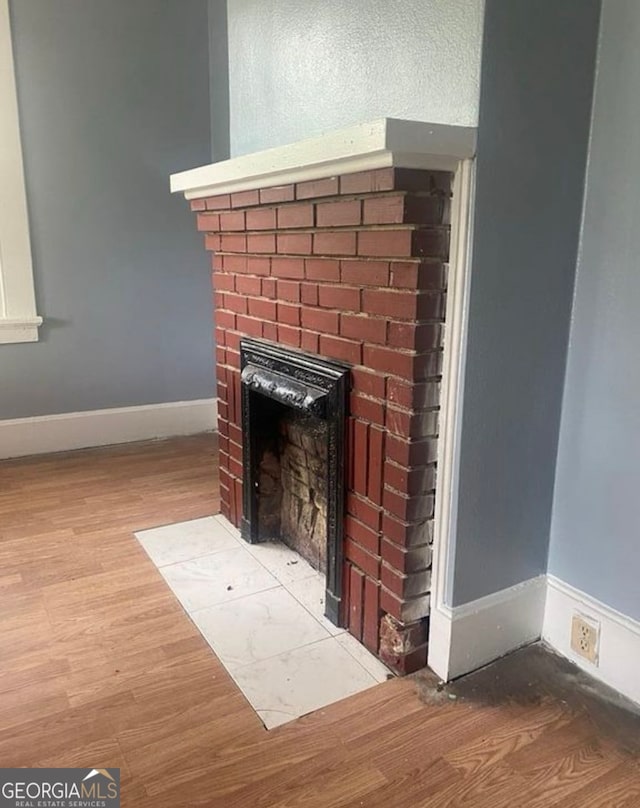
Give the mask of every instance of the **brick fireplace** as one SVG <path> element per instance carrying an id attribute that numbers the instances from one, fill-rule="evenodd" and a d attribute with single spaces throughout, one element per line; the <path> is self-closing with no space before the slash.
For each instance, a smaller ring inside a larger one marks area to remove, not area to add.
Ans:
<path id="1" fill-rule="evenodd" d="M 453 174 L 453 160 L 431 159 L 433 170 L 411 153 L 404 161 L 418 165 L 375 167 L 380 158 L 334 161 L 326 171 L 317 160 L 312 171 L 287 170 L 233 183 L 203 184 L 188 194 L 211 259 L 214 292 L 221 498 L 222 513 L 238 528 L 247 520 L 247 420 L 243 421 L 241 348 L 245 343 L 270 345 L 286 354 L 332 360 L 347 368 L 348 389 L 344 426 L 344 462 L 339 519 L 339 580 L 334 613 L 326 612 L 399 674 L 413 671 L 426 665 L 437 460 Z M 307 454 L 295 447 L 301 427 L 292 416 L 283 428 L 296 449 L 259 462 L 282 465 L 293 462 L 314 468 L 322 457 L 322 440 L 307 441 Z M 292 482 L 287 482 L 276 504 L 278 531 L 291 508 Z M 257 474 L 268 488 L 269 468 L 257 467 Z M 186 188 L 197 170 L 183 173 Z M 313 526 L 324 512 L 317 506 Z"/>

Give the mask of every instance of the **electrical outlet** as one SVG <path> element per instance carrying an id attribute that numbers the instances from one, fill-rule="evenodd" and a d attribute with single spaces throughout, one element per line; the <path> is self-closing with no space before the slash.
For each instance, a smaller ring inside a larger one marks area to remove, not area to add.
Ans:
<path id="1" fill-rule="evenodd" d="M 571 649 L 578 655 L 586 659 L 595 665 L 598 665 L 600 626 L 598 622 L 584 616 L 584 615 L 576 613 L 572 619 L 571 642 Z"/>

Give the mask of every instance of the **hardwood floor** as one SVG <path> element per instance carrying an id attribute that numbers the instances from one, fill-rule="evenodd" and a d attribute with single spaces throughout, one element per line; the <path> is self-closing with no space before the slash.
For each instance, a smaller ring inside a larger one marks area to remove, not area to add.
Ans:
<path id="1" fill-rule="evenodd" d="M 483 698 L 480 687 L 437 689 L 427 675 L 394 680 L 267 733 L 133 537 L 133 531 L 210 514 L 218 510 L 214 438 L 201 436 L 0 463 L 0 766 L 120 766 L 122 778 L 122 805 L 139 808 L 188 806 L 320 808 L 348 807 L 413 808 L 446 806 L 628 808 L 640 805 L 640 768 L 636 755 L 611 733 L 601 730 L 594 714 L 579 701 L 554 696 L 552 688 L 538 697 Z"/>

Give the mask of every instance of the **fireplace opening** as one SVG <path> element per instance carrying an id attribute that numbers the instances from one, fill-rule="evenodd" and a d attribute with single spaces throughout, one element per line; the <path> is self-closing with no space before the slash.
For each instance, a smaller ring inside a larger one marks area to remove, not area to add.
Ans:
<path id="1" fill-rule="evenodd" d="M 241 341 L 241 369 L 243 444 L 243 502 L 242 535 L 250 543 L 279 540 L 291 547 L 326 576 L 326 616 L 338 626 L 345 620 L 341 610 L 343 549 L 345 431 L 349 368 L 343 363 L 284 348 L 265 341 L 245 339 Z"/>

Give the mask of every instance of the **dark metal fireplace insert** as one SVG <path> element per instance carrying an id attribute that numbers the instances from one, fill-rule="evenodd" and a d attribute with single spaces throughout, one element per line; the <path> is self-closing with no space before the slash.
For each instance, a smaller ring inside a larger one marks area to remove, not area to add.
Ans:
<path id="1" fill-rule="evenodd" d="M 243 451 L 243 514 L 241 528 L 243 538 L 251 543 L 279 539 L 293 545 L 316 567 L 326 572 L 326 617 L 338 626 L 343 618 L 341 614 L 345 491 L 345 462 L 347 399 L 349 384 L 349 367 L 343 363 L 322 358 L 260 340 L 241 339 L 241 372 Z"/>

